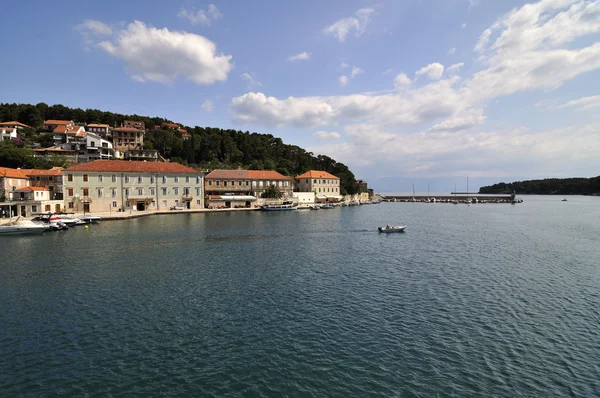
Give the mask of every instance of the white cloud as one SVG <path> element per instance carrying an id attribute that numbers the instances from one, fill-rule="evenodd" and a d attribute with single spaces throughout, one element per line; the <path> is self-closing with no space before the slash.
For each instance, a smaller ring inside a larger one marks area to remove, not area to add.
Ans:
<path id="1" fill-rule="evenodd" d="M 453 117 L 435 125 L 430 128 L 429 131 L 437 132 L 439 131 L 450 132 L 454 132 L 466 130 L 470 129 L 484 122 L 486 118 L 483 114 L 483 110 L 479 109 L 471 112 L 469 115 L 458 117 Z"/>
<path id="2" fill-rule="evenodd" d="M 461 62 L 452 65 L 446 69 L 446 72 L 450 74 L 458 73 L 460 69 L 460 68 L 464 66 L 464 64 L 465 63 Z"/>
<path id="3" fill-rule="evenodd" d="M 246 72 L 240 75 L 240 77 L 244 80 L 248 82 L 248 87 L 250 88 L 254 87 L 258 87 L 262 86 L 262 83 L 254 78 L 252 75 Z"/>
<path id="4" fill-rule="evenodd" d="M 210 25 L 211 21 L 217 20 L 222 17 L 222 14 L 214 4 L 209 4 L 207 10 L 199 10 L 195 11 L 182 8 L 177 15 L 181 18 L 187 19 L 193 24 Z"/>
<path id="5" fill-rule="evenodd" d="M 207 112 L 212 112 L 214 107 L 214 103 L 213 102 L 209 100 L 205 100 L 201 106 L 202 109 Z"/>
<path id="6" fill-rule="evenodd" d="M 216 54 L 216 45 L 202 36 L 186 32 L 170 31 L 166 28 L 160 29 L 149 26 L 139 21 L 134 21 L 114 34 L 111 39 L 100 42 L 97 46 L 113 56 L 124 61 L 126 69 L 137 81 L 148 80 L 163 83 L 169 82 L 178 77 L 184 77 L 195 83 L 204 85 L 227 80 L 227 75 L 233 67 L 230 55 Z"/>
<path id="7" fill-rule="evenodd" d="M 288 61 L 292 61 L 291 62 L 299 60 L 309 60 L 310 58 L 310 53 L 304 52 L 291 56 L 288 57 Z"/>
<path id="8" fill-rule="evenodd" d="M 352 69 L 351 73 L 351 77 L 353 78 L 360 74 L 364 72 L 364 70 L 362 68 L 354 66 Z"/>
<path id="9" fill-rule="evenodd" d="M 423 75 L 427 75 L 430 79 L 435 80 L 439 80 L 442 76 L 444 71 L 444 67 L 442 64 L 438 63 L 432 63 L 420 69 L 416 72 L 416 77 L 422 76 Z"/>
<path id="10" fill-rule="evenodd" d="M 451 55 L 455 54 L 456 50 L 455 46 L 454 48 L 453 46 L 449 51 L 448 49 L 448 54 Z"/>
<path id="11" fill-rule="evenodd" d="M 466 29 L 467 25 L 468 24 L 464 23 L 461 25 L 461 29 Z"/>
<path id="12" fill-rule="evenodd" d="M 318 131 L 313 134 L 313 135 L 321 140 L 336 140 L 341 138 L 341 134 L 337 132 L 322 131 Z"/>
<path id="13" fill-rule="evenodd" d="M 403 88 L 411 84 L 411 79 L 404 73 L 400 73 L 395 77 L 394 82 L 394 86 L 397 88 Z"/>
<path id="14" fill-rule="evenodd" d="M 145 81 L 144 77 L 143 77 L 139 75 L 135 75 L 135 74 L 131 76 L 131 79 L 137 82 L 144 83 L 142 82 L 146 82 Z"/>
<path id="15" fill-rule="evenodd" d="M 370 17 L 374 10 L 370 8 L 364 8 L 357 11 L 354 16 L 343 18 L 328 26 L 323 29 L 324 34 L 333 36 L 340 42 L 344 42 L 348 34 L 354 31 L 355 36 L 360 36 L 365 32 L 366 28 L 370 21 Z"/>
<path id="16" fill-rule="evenodd" d="M 343 61 L 340 65 L 341 68 L 347 68 L 349 65 L 344 62 Z"/>
<path id="17" fill-rule="evenodd" d="M 600 108 L 600 95 L 596 95 L 598 96 L 593 96 L 583 97 L 576 100 L 572 100 L 566 103 L 561 105 L 553 106 L 549 107 L 549 109 L 557 109 L 572 108 L 576 108 L 576 111 L 585 111 L 596 108 Z"/>
<path id="18" fill-rule="evenodd" d="M 398 133 L 367 124 L 356 124 L 345 128 L 347 142 L 318 145 L 307 149 L 315 153 L 327 154 L 344 163 L 355 166 L 377 163 L 377 170 L 393 169 L 396 175 L 419 176 L 480 176 L 495 177 L 501 175 L 521 175 L 525 169 L 530 176 L 568 176 L 585 174 L 585 170 L 600 168 L 600 157 L 596 156 L 600 148 L 600 126 L 592 125 L 579 128 L 567 128 L 535 132 L 522 128 L 505 131 L 495 131 L 474 133 L 466 130 L 452 133 L 442 131 L 434 132 Z"/>
<path id="19" fill-rule="evenodd" d="M 348 82 L 349 80 L 347 76 L 343 75 L 338 78 L 338 83 L 339 81 L 340 86 L 345 86 Z"/>
<path id="20" fill-rule="evenodd" d="M 390 68 L 388 69 L 382 73 L 382 75 L 386 75 L 392 72 L 393 70 Z"/>
<path id="21" fill-rule="evenodd" d="M 86 19 L 84 22 L 76 26 L 75 25 L 75 29 L 83 32 L 88 32 L 96 35 L 103 36 L 107 36 L 112 34 L 112 28 L 108 25 L 100 21 L 96 20 L 92 20 Z"/>

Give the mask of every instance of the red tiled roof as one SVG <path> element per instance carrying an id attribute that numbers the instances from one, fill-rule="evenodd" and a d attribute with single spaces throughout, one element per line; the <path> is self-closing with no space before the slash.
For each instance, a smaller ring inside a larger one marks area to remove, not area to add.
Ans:
<path id="1" fill-rule="evenodd" d="M 338 179 L 340 178 L 324 171 L 310 170 L 298 176 L 296 176 L 297 179 L 308 178 L 329 179 Z"/>
<path id="2" fill-rule="evenodd" d="M 19 122 L 17 121 L 9 121 L 7 122 L 2 122 L 1 121 L 0 126 L 18 126 L 26 128 L 30 128 L 31 127 L 27 125 Z"/>
<path id="3" fill-rule="evenodd" d="M 54 147 L 44 148 L 40 148 L 34 149 L 34 151 L 39 152 L 51 151 L 62 152 L 76 152 L 73 150 L 61 149 L 63 148 L 56 146 L 52 146 Z"/>
<path id="4" fill-rule="evenodd" d="M 90 123 L 92 124 L 87 124 L 87 127 L 101 127 L 106 128 L 111 127 L 107 124 L 98 124 Z"/>
<path id="5" fill-rule="evenodd" d="M 92 162 L 75 165 L 65 170 L 65 172 L 74 171 L 107 172 L 124 172 L 141 173 L 145 172 L 156 173 L 186 173 L 201 174 L 196 170 L 178 163 L 164 162 L 124 161 L 126 160 L 97 160 Z"/>
<path id="6" fill-rule="evenodd" d="M 131 127 L 121 127 L 113 129 L 113 132 L 143 132 L 143 130 Z"/>
<path id="7" fill-rule="evenodd" d="M 287 177 L 275 171 L 259 170 L 214 170 L 205 176 L 205 179 L 257 179 L 280 180 L 290 180 L 292 177 Z"/>
<path id="8" fill-rule="evenodd" d="M 22 191 L 49 191 L 49 188 L 43 187 L 34 187 L 28 186 L 30 187 L 23 187 L 16 190 L 17 192 Z"/>
<path id="9" fill-rule="evenodd" d="M 72 121 L 64 120 L 47 120 L 43 123 L 46 125 L 65 125 L 72 124 Z"/>
<path id="10" fill-rule="evenodd" d="M 176 128 L 181 127 L 177 124 L 173 123 L 164 122 L 160 125 L 162 126 L 166 126 L 172 128 Z"/>
<path id="11" fill-rule="evenodd" d="M 54 167 L 53 169 L 47 170 L 34 169 L 29 172 L 28 174 L 30 177 L 35 176 L 61 176 L 63 168 L 59 167 Z"/>
<path id="12" fill-rule="evenodd" d="M 28 174 L 31 170 L 32 169 L 17 169 L 2 167 L 0 167 L 0 176 L 5 177 L 24 179 L 29 179 Z"/>
<path id="13" fill-rule="evenodd" d="M 179 129 L 179 132 L 183 134 L 186 134 L 187 133 L 187 129 Z"/>
<path id="14" fill-rule="evenodd" d="M 65 125 L 56 125 L 58 126 L 54 129 L 54 133 L 66 133 L 67 131 L 67 126 Z"/>

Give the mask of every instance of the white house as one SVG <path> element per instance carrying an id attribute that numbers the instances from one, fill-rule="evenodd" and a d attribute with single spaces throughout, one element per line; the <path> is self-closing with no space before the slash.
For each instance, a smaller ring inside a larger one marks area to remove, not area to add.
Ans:
<path id="1" fill-rule="evenodd" d="M 12 127 L 0 126 L 0 141 L 7 141 L 12 139 L 13 138 L 17 138 L 17 129 L 14 127 Z"/>

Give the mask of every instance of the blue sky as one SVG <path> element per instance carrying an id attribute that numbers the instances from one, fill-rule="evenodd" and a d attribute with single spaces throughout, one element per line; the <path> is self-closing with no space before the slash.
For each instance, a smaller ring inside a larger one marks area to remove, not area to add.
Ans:
<path id="1" fill-rule="evenodd" d="M 534 1 L 452 0 L 204 2 L 186 1 L 114 1 L 8 2 L 2 14 L 15 16 L 0 24 L 4 54 L 10 54 L 10 62 L 2 62 L 0 102 L 47 103 L 165 117 L 186 125 L 211 126 L 269 133 L 347 164 L 358 175 L 379 191 L 412 191 L 412 182 L 435 191 L 448 191 L 469 176 L 472 185 L 517 179 L 546 177 L 596 176 L 600 171 L 600 0 L 548 0 Z"/>

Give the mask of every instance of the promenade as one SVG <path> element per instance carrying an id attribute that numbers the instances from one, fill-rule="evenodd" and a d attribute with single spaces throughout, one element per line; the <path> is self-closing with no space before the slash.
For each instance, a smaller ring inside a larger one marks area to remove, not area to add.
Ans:
<path id="1" fill-rule="evenodd" d="M 85 215 L 92 216 L 98 216 L 102 217 L 102 221 L 113 220 L 119 220 L 135 218 L 158 215 L 168 215 L 192 213 L 213 213 L 228 212 L 251 211 L 261 210 L 256 206 L 255 208 L 230 208 L 212 209 L 176 210 L 142 211 L 110 212 L 101 212 L 85 213 Z M 83 212 L 74 213 L 75 218 L 85 216 Z"/>

